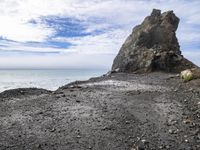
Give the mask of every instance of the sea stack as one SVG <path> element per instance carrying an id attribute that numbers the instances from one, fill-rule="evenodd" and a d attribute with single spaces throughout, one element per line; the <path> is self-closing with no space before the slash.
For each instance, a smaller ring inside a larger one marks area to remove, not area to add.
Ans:
<path id="1" fill-rule="evenodd" d="M 146 17 L 142 23 L 133 28 L 131 35 L 129 35 L 125 42 L 122 46 L 118 54 L 114 60 L 112 68 L 112 72 L 116 70 L 120 72 L 131 72 L 142 73 L 155 71 L 174 72 L 179 72 L 183 70 L 193 68 L 197 66 L 188 60 L 181 55 L 180 47 L 176 35 L 176 31 L 178 27 L 179 22 L 179 18 L 175 15 L 173 11 L 168 11 L 161 14 L 161 10 L 153 9 L 151 15 Z"/>

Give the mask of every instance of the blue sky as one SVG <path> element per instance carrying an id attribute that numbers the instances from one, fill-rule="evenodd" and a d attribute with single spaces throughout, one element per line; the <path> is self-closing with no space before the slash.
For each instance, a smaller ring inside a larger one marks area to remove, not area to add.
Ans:
<path id="1" fill-rule="evenodd" d="M 141 23 L 146 16 L 150 14 L 153 8 L 161 9 L 162 11 L 173 10 L 181 20 L 178 29 L 177 34 L 183 55 L 200 66 L 200 0 L 111 0 L 0 0 L 0 6 L 0 68 L 110 68 L 113 60 L 126 38 L 131 32 L 134 26 Z"/>

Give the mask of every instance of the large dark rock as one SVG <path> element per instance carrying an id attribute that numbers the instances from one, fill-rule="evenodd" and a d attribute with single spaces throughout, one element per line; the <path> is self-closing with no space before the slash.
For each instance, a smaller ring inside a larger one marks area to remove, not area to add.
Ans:
<path id="1" fill-rule="evenodd" d="M 180 47 L 175 33 L 178 27 L 179 22 L 179 18 L 171 11 L 165 12 L 161 14 L 161 10 L 153 9 L 151 15 L 145 18 L 141 25 L 136 26 L 133 30 L 131 35 L 127 38 L 125 42 L 122 46 L 118 54 L 114 60 L 113 67 L 112 65 L 112 70 L 118 70 L 121 72 L 145 72 L 158 71 L 175 72 L 179 72 L 185 69 L 196 67 L 193 63 L 184 58 L 181 54 Z"/>

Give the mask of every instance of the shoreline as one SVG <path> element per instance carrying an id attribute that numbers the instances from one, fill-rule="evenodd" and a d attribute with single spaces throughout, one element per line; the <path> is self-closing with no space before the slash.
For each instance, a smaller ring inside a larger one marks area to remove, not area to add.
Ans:
<path id="1" fill-rule="evenodd" d="M 57 70 L 59 71 L 53 70 L 25 70 L 27 71 L 21 70 L 13 70 L 5 71 L 0 70 L 1 79 L 0 82 L 0 92 L 2 92 L 11 89 L 11 90 L 19 88 L 40 88 L 49 90 L 53 91 L 58 89 L 58 88 L 76 80 L 86 80 L 90 78 L 95 76 L 99 76 L 104 73 L 105 73 L 104 69 L 99 69 L 93 70 L 95 69 L 81 70 L 76 70 L 78 69 L 71 70 L 67 69 L 65 70 Z"/>

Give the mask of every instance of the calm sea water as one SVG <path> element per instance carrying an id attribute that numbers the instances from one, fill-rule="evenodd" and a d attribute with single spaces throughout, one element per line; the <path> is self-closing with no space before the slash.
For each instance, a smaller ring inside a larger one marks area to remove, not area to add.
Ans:
<path id="1" fill-rule="evenodd" d="M 0 70 L 0 92 L 10 89 L 21 88 L 33 87 L 42 88 L 50 90 L 55 90 L 61 86 L 62 86 L 70 82 L 78 80 L 85 80 L 87 79 L 105 74 L 108 70 L 104 69 L 100 69 L 96 70 L 92 69 L 66 69 L 64 70 Z"/>

